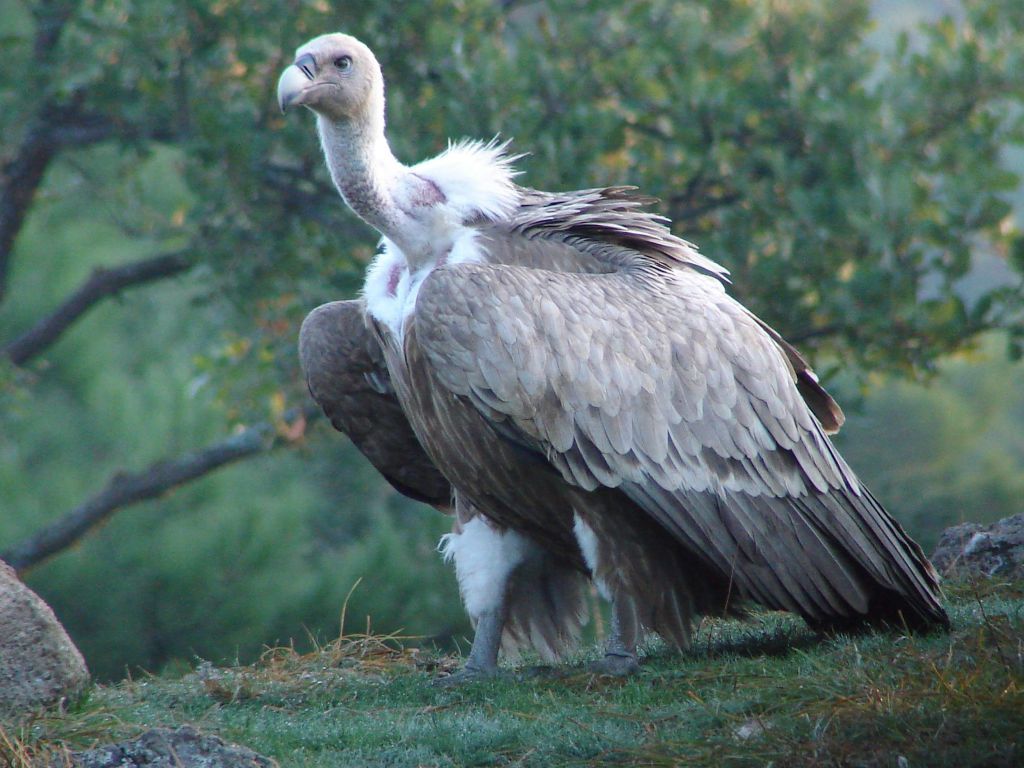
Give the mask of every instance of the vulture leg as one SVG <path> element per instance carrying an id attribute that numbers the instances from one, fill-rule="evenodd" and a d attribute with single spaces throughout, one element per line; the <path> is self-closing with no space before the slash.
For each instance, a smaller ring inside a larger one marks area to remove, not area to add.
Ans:
<path id="1" fill-rule="evenodd" d="M 599 674 L 623 677 L 636 673 L 639 669 L 637 654 L 638 635 L 640 630 L 637 614 L 631 600 L 617 598 L 612 601 L 610 634 L 606 646 L 604 658 L 590 666 L 591 671 Z"/>
<path id="2" fill-rule="evenodd" d="M 478 507 L 463 494 L 455 492 L 456 522 L 453 532 L 442 539 L 440 548 L 446 560 L 454 563 L 463 603 L 476 630 L 470 653 L 463 670 L 438 682 L 452 684 L 496 674 L 498 653 L 502 650 L 514 658 L 522 649 L 533 648 L 546 661 L 555 661 L 575 646 L 587 613 L 584 599 L 586 578 L 581 571 L 552 556 L 530 539 L 512 530 L 501 528 L 479 513 Z"/>
<path id="3" fill-rule="evenodd" d="M 443 537 L 439 547 L 446 560 L 454 563 L 463 603 L 475 628 L 475 635 L 469 658 L 463 670 L 442 680 L 443 684 L 453 684 L 495 674 L 497 670 L 497 659 L 508 614 L 511 577 L 527 558 L 533 545 L 517 532 L 499 529 L 477 512 L 476 507 L 460 494 L 455 494 L 457 520 L 454 532 Z"/>
<path id="4" fill-rule="evenodd" d="M 463 671 L 474 676 L 494 674 L 497 670 L 497 659 L 507 612 L 504 600 L 503 604 L 483 612 L 477 622 L 474 638 L 470 654 Z"/>
<path id="5" fill-rule="evenodd" d="M 474 638 L 469 656 L 462 669 L 448 676 L 436 680 L 435 684 L 442 686 L 452 686 L 496 676 L 499 672 L 497 662 L 505 621 L 505 605 L 482 611 L 477 619 Z"/>

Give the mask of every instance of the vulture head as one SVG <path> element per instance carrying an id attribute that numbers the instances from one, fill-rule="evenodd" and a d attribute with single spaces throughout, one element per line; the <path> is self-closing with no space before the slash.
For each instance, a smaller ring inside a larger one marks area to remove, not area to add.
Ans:
<path id="1" fill-rule="evenodd" d="M 337 122 L 361 122 L 383 114 L 383 78 L 378 62 L 368 47 L 354 37 L 334 32 L 314 38 L 296 50 L 294 63 L 285 69 L 278 82 L 278 102 L 282 112 L 293 106 L 305 106 L 327 119 Z"/>
<path id="2" fill-rule="evenodd" d="M 435 158 L 433 170 L 420 164 L 411 169 L 394 157 L 385 134 L 385 97 L 382 70 L 371 50 L 353 36 L 338 33 L 319 36 L 297 48 L 294 61 L 280 76 L 277 95 L 282 112 L 292 105 L 304 105 L 316 114 L 317 130 L 333 182 L 350 209 L 399 248 L 407 265 L 425 266 L 448 258 L 456 237 L 465 233 L 464 222 L 492 209 L 504 212 L 518 200 L 519 194 L 511 180 L 514 173 L 502 153 L 503 145 L 468 145 Z"/>

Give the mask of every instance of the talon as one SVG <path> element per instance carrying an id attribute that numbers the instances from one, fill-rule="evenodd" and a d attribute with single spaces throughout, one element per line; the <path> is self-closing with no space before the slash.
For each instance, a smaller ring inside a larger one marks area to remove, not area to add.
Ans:
<path id="1" fill-rule="evenodd" d="M 452 687 L 470 683 L 480 682 L 495 678 L 501 675 L 501 671 L 497 667 L 489 668 L 481 668 L 473 667 L 467 666 L 445 677 L 436 678 L 431 684 L 437 687 Z"/>

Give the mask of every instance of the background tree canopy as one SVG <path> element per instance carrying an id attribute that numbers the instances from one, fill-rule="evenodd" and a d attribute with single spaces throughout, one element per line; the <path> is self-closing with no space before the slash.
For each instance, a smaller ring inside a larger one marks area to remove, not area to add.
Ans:
<path id="1" fill-rule="evenodd" d="M 340 438 L 293 411 L 309 405 L 293 353 L 298 325 L 312 306 L 356 292 L 376 238 L 337 198 L 324 169 L 310 117 L 277 115 L 273 84 L 297 45 L 320 32 L 343 29 L 371 44 L 386 70 L 392 142 L 398 156 L 410 161 L 441 151 L 450 137 L 513 137 L 527 185 L 553 189 L 628 182 L 659 198 L 676 231 L 733 271 L 734 294 L 805 350 L 823 372 L 852 371 L 831 384 L 849 397 L 882 374 L 917 377 L 943 365 L 955 371 L 939 388 L 894 383 L 866 403 L 867 420 L 853 420 L 842 445 L 867 480 L 928 546 L 943 523 L 1008 514 L 1019 501 L 1024 447 L 1005 419 L 1024 408 L 1016 368 L 1003 361 L 980 367 L 941 360 L 965 350 L 1019 358 L 1024 338 L 1024 244 L 1012 206 L 1021 199 L 1019 146 L 1024 138 L 1024 6 L 1017 0 L 971 0 L 950 17 L 896 35 L 892 7 L 876 29 L 867 2 L 553 0 L 545 3 L 484 0 L 334 6 L 324 1 L 0 0 L 4 64 L 0 77 L 0 490 L 0 552 L 11 558 L 30 535 L 76 511 L 85 527 L 140 499 L 164 496 L 119 517 L 31 575 L 30 583 L 49 599 L 101 676 L 196 655 L 248 654 L 277 639 L 335 631 L 340 605 L 358 577 L 348 614 L 444 641 L 466 630 L 451 578 L 430 551 L 445 521 L 393 496 Z M 953 439 L 973 432 L 983 436 L 962 450 Z M 898 443 L 886 437 L 891 423 L 906 425 Z"/>

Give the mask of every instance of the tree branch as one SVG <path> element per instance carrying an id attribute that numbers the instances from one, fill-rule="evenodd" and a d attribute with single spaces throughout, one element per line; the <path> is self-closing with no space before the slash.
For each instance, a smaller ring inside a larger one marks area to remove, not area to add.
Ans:
<path id="1" fill-rule="evenodd" d="M 80 4 L 79 0 L 45 0 L 36 4 L 32 11 L 36 24 L 36 32 L 33 44 L 33 59 L 38 60 L 45 60 L 47 64 L 51 59 L 52 53 L 68 20 L 76 11 Z"/>
<path id="2" fill-rule="evenodd" d="M 0 301 L 4 297 L 11 253 L 14 241 L 20 230 L 29 206 L 48 166 L 57 149 L 46 129 L 40 126 L 29 130 L 15 156 L 0 168 Z"/>
<path id="3" fill-rule="evenodd" d="M 285 415 L 283 426 L 265 422 L 251 426 L 207 447 L 175 458 L 158 461 L 138 473 L 115 473 L 102 491 L 31 536 L 0 554 L 1 559 L 20 572 L 32 567 L 70 546 L 121 509 L 143 501 L 159 497 L 175 488 L 204 476 L 225 465 L 275 449 L 292 441 L 289 431 L 300 425 L 300 420 L 311 421 L 320 415 L 319 409 L 311 405 L 301 409 L 294 409 Z"/>
<path id="4" fill-rule="evenodd" d="M 3 352 L 15 365 L 22 365 L 48 347 L 71 325 L 83 314 L 98 302 L 129 287 L 175 275 L 190 268 L 193 263 L 193 258 L 182 251 L 153 257 L 112 268 L 97 268 L 83 284 L 55 310 L 38 322 L 30 329 L 3 348 Z"/>
<path id="5" fill-rule="evenodd" d="M 0 167 L 0 301 L 4 298 L 9 263 L 14 243 L 20 231 L 36 192 L 50 164 L 59 152 L 71 148 L 80 148 L 105 141 L 115 136 L 125 139 L 170 140 L 178 138 L 174 131 L 160 126 L 139 126 L 118 124 L 108 116 L 89 114 L 80 111 L 83 94 L 77 93 L 69 104 L 43 106 L 34 124 L 27 132 L 16 154 Z"/>
<path id="6" fill-rule="evenodd" d="M 738 202 L 744 198 L 740 192 L 725 192 L 715 197 L 706 197 L 701 204 L 684 205 L 681 199 L 674 198 L 670 204 L 670 217 L 673 222 L 682 222 L 693 221 L 718 209 Z"/>
<path id="7" fill-rule="evenodd" d="M 842 331 L 842 326 L 837 323 L 833 323 L 817 328 L 813 328 L 791 334 L 785 336 L 786 341 L 794 346 L 812 339 L 836 335 Z"/>
<path id="8" fill-rule="evenodd" d="M 31 202 L 48 166 L 58 149 L 52 139 L 50 128 L 60 110 L 50 96 L 45 96 L 15 156 L 0 166 L 0 301 L 4 298 L 12 248 Z M 78 8 L 77 0 L 53 0 L 38 3 L 33 10 L 36 26 L 33 48 L 33 72 L 41 73 L 37 78 L 45 78 L 52 69 L 50 63 L 62 32 L 68 20 Z M 46 80 L 30 84 L 35 93 L 46 93 Z"/>

